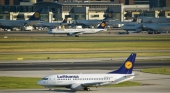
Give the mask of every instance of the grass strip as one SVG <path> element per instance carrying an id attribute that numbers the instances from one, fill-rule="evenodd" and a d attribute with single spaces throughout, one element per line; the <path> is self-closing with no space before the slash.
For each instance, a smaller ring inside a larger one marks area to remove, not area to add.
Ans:
<path id="1" fill-rule="evenodd" d="M 85 58 L 111 58 L 109 59 L 116 58 L 125 57 L 129 56 L 130 52 L 129 53 L 125 52 L 126 53 L 93 53 L 85 54 L 87 53 L 82 54 L 84 53 L 69 54 L 65 53 L 67 54 L 54 54 L 56 53 L 52 54 L 54 53 L 50 54 L 31 54 L 33 53 L 27 54 L 0 54 L 0 60 L 17 60 L 19 58 L 23 58 L 23 60 L 48 60 L 46 59 L 50 60 L 65 59 L 70 59 Z M 161 56 L 169 56 L 170 54 L 170 52 L 139 52 L 141 53 L 137 53 L 137 57 L 146 57 L 150 58 L 148 57 Z M 156 57 L 155 59 L 157 59 Z M 160 58 L 159 59 L 160 61 Z"/>
<path id="2" fill-rule="evenodd" d="M 37 81 L 41 79 L 39 78 L 21 77 L 0 77 L 0 89 L 37 89 L 44 88 L 44 87 L 37 84 Z M 141 84 L 137 82 L 134 82 L 128 81 L 126 82 L 114 85 L 110 85 L 106 87 L 118 87 L 133 86 L 140 86 Z"/>
<path id="3" fill-rule="evenodd" d="M 59 36 L 54 37 L 50 36 L 51 37 L 39 36 L 32 36 L 28 35 L 26 36 L 8 36 L 8 38 L 0 37 L 0 41 L 80 41 L 84 40 L 88 41 L 103 40 L 120 40 L 118 41 L 124 40 L 128 41 L 129 40 L 138 40 L 136 41 L 145 40 L 155 40 L 153 41 L 158 40 L 170 40 L 170 36 L 169 38 L 170 35 L 159 35 L 157 36 L 153 35 L 147 36 L 149 35 L 143 36 L 101 36 L 103 37 L 99 36 L 93 36 L 81 37 L 81 36 L 77 38 L 78 37 L 57 37 Z"/>
<path id="4" fill-rule="evenodd" d="M 157 74 L 161 74 L 170 75 L 170 67 L 164 67 L 162 68 L 153 68 L 143 69 L 140 71 L 147 73 Z"/>
<path id="5" fill-rule="evenodd" d="M 125 81 L 127 82 L 123 82 L 118 84 L 112 84 L 105 87 L 125 87 L 138 86 L 142 86 L 142 84 L 138 82 L 130 81 Z"/>
<path id="6" fill-rule="evenodd" d="M 53 43 L 49 42 L 31 43 L 33 42 L 25 43 L 1 43 L 0 48 L 0 52 L 50 52 L 61 51 L 59 52 L 66 51 L 100 51 L 132 51 L 141 50 L 139 51 L 146 50 L 170 50 L 170 42 L 163 42 L 165 41 L 159 42 L 140 42 L 136 41 L 132 42 L 128 42 L 124 41 L 126 42 L 51 42 Z"/>

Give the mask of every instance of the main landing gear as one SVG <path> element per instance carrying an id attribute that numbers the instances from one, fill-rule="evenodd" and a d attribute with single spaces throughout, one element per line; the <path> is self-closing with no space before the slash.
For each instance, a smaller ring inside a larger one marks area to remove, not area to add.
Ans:
<path id="1" fill-rule="evenodd" d="M 90 91 L 90 88 L 86 87 L 83 88 L 85 89 L 83 90 Z"/>
<path id="2" fill-rule="evenodd" d="M 49 88 L 49 92 L 50 91 L 53 89 Z"/>

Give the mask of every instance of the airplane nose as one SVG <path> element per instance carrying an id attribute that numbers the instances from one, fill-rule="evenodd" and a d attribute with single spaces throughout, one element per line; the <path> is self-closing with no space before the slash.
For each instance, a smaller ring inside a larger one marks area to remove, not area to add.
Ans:
<path id="1" fill-rule="evenodd" d="M 37 83 L 37 84 L 42 85 L 42 80 L 39 80 Z"/>

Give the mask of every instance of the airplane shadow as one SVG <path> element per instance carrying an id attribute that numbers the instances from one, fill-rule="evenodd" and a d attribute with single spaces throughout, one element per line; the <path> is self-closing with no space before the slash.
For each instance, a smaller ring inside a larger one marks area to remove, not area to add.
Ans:
<path id="1" fill-rule="evenodd" d="M 41 90 L 42 93 L 47 92 L 59 92 L 64 93 L 62 92 L 69 93 L 73 93 L 82 92 L 80 93 L 84 92 L 88 92 L 83 90 L 75 91 L 71 90 L 67 89 L 69 90 L 65 89 L 53 89 L 50 91 L 47 89 L 36 89 L 34 90 L 28 90 L 31 91 L 37 92 L 36 91 L 40 92 Z M 89 90 L 92 91 L 96 91 L 94 90 Z"/>

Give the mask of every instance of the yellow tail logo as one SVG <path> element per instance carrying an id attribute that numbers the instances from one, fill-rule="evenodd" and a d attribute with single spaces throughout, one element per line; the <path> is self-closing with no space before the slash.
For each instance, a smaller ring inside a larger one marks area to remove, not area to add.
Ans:
<path id="1" fill-rule="evenodd" d="M 35 18 L 39 18 L 40 14 L 37 12 L 35 12 Z"/>
<path id="2" fill-rule="evenodd" d="M 101 26 L 104 27 L 105 25 L 105 23 L 101 23 Z"/>

